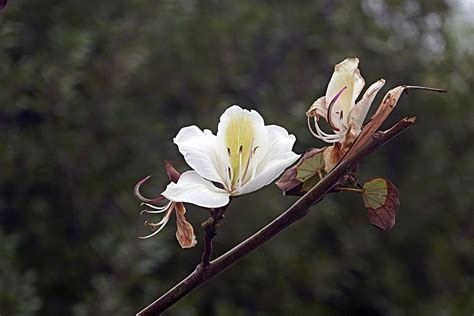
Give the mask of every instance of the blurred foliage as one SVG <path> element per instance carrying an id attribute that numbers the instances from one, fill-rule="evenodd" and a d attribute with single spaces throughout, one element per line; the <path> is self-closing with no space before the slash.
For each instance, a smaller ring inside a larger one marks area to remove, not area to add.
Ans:
<path id="1" fill-rule="evenodd" d="M 401 206 L 394 229 L 386 234 L 369 225 L 360 197 L 347 194 L 330 195 L 302 221 L 294 225 L 234 267 L 178 303 L 167 315 L 470 315 L 474 310 L 474 145 L 474 110 L 473 105 L 474 69 L 473 25 L 458 16 L 460 2 L 411 0 L 319 1 L 293 2 L 105 0 L 93 3 L 70 0 L 10 1 L 0 15 L 0 189 L 0 315 L 130 315 L 145 306 L 194 269 L 200 258 L 202 241 L 192 250 L 181 251 L 174 236 L 175 227 L 171 224 L 157 237 L 143 242 L 136 237 L 147 233 L 131 190 L 136 181 L 148 174 L 155 176 L 144 188 L 148 195 L 158 195 L 167 183 L 162 161 L 169 158 L 183 171 L 186 167 L 172 141 L 180 127 L 191 124 L 215 129 L 220 113 L 232 103 L 259 110 L 268 123 L 280 123 L 297 136 L 296 152 L 322 145 L 307 132 L 304 112 L 325 90 L 334 64 L 347 57 L 358 56 L 367 85 L 383 76 L 388 81 L 382 93 L 399 84 L 418 84 L 449 89 L 447 96 L 413 91 L 404 96 L 389 121 L 412 115 L 419 116 L 416 126 L 366 160 L 360 167 L 361 180 L 377 175 L 389 178 L 400 190 Z M 216 239 L 217 253 L 222 253 L 269 222 L 294 201 L 272 186 L 234 201 Z M 206 217 L 206 211 L 189 205 L 188 214 L 196 229 Z"/>

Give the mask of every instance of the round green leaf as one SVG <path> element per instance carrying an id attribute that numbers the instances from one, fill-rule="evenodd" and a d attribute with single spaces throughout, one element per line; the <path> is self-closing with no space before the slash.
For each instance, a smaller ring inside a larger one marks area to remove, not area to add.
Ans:
<path id="1" fill-rule="evenodd" d="M 286 170 L 276 184 L 285 194 L 302 196 L 318 183 L 325 174 L 324 169 L 324 159 L 323 154 L 324 148 L 309 148 L 300 159 L 296 165 Z"/>
<path id="2" fill-rule="evenodd" d="M 316 175 L 318 171 L 324 170 L 324 162 L 323 153 L 324 152 L 320 151 L 308 157 L 304 157 L 301 164 L 297 168 L 297 179 L 304 182 L 305 181 Z"/>
<path id="3" fill-rule="evenodd" d="M 383 230 L 390 230 L 395 224 L 396 213 L 400 205 L 399 198 L 399 194 L 397 189 L 391 182 L 383 178 L 378 177 L 370 179 L 364 183 L 363 189 L 363 193 L 362 193 L 365 206 L 368 212 L 369 223 Z"/>

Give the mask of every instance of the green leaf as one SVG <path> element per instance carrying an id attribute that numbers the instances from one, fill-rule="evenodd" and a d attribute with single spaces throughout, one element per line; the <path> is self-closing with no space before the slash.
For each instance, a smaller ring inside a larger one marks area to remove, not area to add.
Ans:
<path id="1" fill-rule="evenodd" d="M 313 176 L 309 178 L 302 184 L 301 191 L 305 193 L 312 189 L 321 179 L 320 180 L 319 175 L 313 175 Z"/>
<path id="2" fill-rule="evenodd" d="M 296 165 L 287 170 L 275 184 L 287 195 L 295 195 L 299 196 L 303 195 L 318 183 L 325 174 L 324 167 L 324 161 L 323 154 L 324 148 L 309 148 Z"/>
<path id="3" fill-rule="evenodd" d="M 386 179 L 378 177 L 375 177 L 364 183 L 362 195 L 368 214 L 369 223 L 383 230 L 390 230 L 395 224 L 396 213 L 400 206 L 398 189 L 390 182 Z"/>
<path id="4" fill-rule="evenodd" d="M 296 168 L 297 172 L 297 179 L 304 182 L 318 175 L 318 171 L 321 172 L 324 168 L 324 163 L 323 152 L 318 150 L 316 153 L 310 151 L 311 155 L 305 155 L 301 161 L 301 164 Z"/>

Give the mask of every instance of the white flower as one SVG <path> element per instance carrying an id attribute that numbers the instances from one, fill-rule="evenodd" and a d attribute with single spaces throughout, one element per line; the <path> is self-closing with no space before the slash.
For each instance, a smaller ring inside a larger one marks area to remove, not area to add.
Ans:
<path id="1" fill-rule="evenodd" d="M 161 195 L 170 201 L 189 203 L 208 208 L 221 207 L 227 205 L 231 196 L 238 196 L 255 191 L 269 184 L 277 178 L 285 169 L 300 157 L 291 150 L 296 139 L 283 128 L 275 125 L 264 125 L 264 121 L 258 112 L 245 110 L 236 105 L 227 109 L 221 116 L 216 136 L 209 130 L 202 130 L 195 126 L 190 126 L 182 128 L 173 140 L 187 163 L 193 170 L 184 172 L 176 183 L 170 183 Z"/>
<path id="2" fill-rule="evenodd" d="M 356 100 L 364 87 L 365 83 L 358 68 L 359 58 L 348 58 L 335 66 L 335 69 L 327 88 L 326 95 L 316 100 L 307 112 L 308 120 L 308 125 L 312 134 L 316 137 L 328 143 L 344 143 L 346 138 L 354 139 L 360 133 L 364 120 L 373 101 L 376 95 L 385 83 L 385 79 L 380 79 L 368 88 L 360 101 L 356 103 Z M 332 129 L 332 133 L 323 132 L 318 124 L 320 116 L 324 118 Z M 314 117 L 316 132 L 311 126 L 310 121 L 310 117 Z"/>

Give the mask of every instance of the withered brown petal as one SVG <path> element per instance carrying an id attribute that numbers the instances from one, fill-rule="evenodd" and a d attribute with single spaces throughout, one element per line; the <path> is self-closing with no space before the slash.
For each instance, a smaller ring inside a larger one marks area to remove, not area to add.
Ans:
<path id="1" fill-rule="evenodd" d="M 190 248 L 194 247 L 197 243 L 196 236 L 195 237 L 193 226 L 187 221 L 185 217 L 186 209 L 182 203 L 177 203 L 175 207 L 176 213 L 176 220 L 177 226 L 176 237 L 180 245 L 183 249 Z"/>
<path id="2" fill-rule="evenodd" d="M 331 171 L 338 162 L 342 159 L 344 155 L 347 150 L 344 151 L 339 143 L 335 143 L 334 145 L 325 147 L 324 150 L 323 154 L 325 167 L 325 171 L 327 172 Z"/>
<path id="3" fill-rule="evenodd" d="M 380 177 L 376 177 L 370 179 L 364 183 L 363 190 L 363 197 L 368 216 L 369 223 L 383 230 L 391 230 L 395 224 L 396 214 L 400 206 L 398 189 L 388 180 Z"/>

